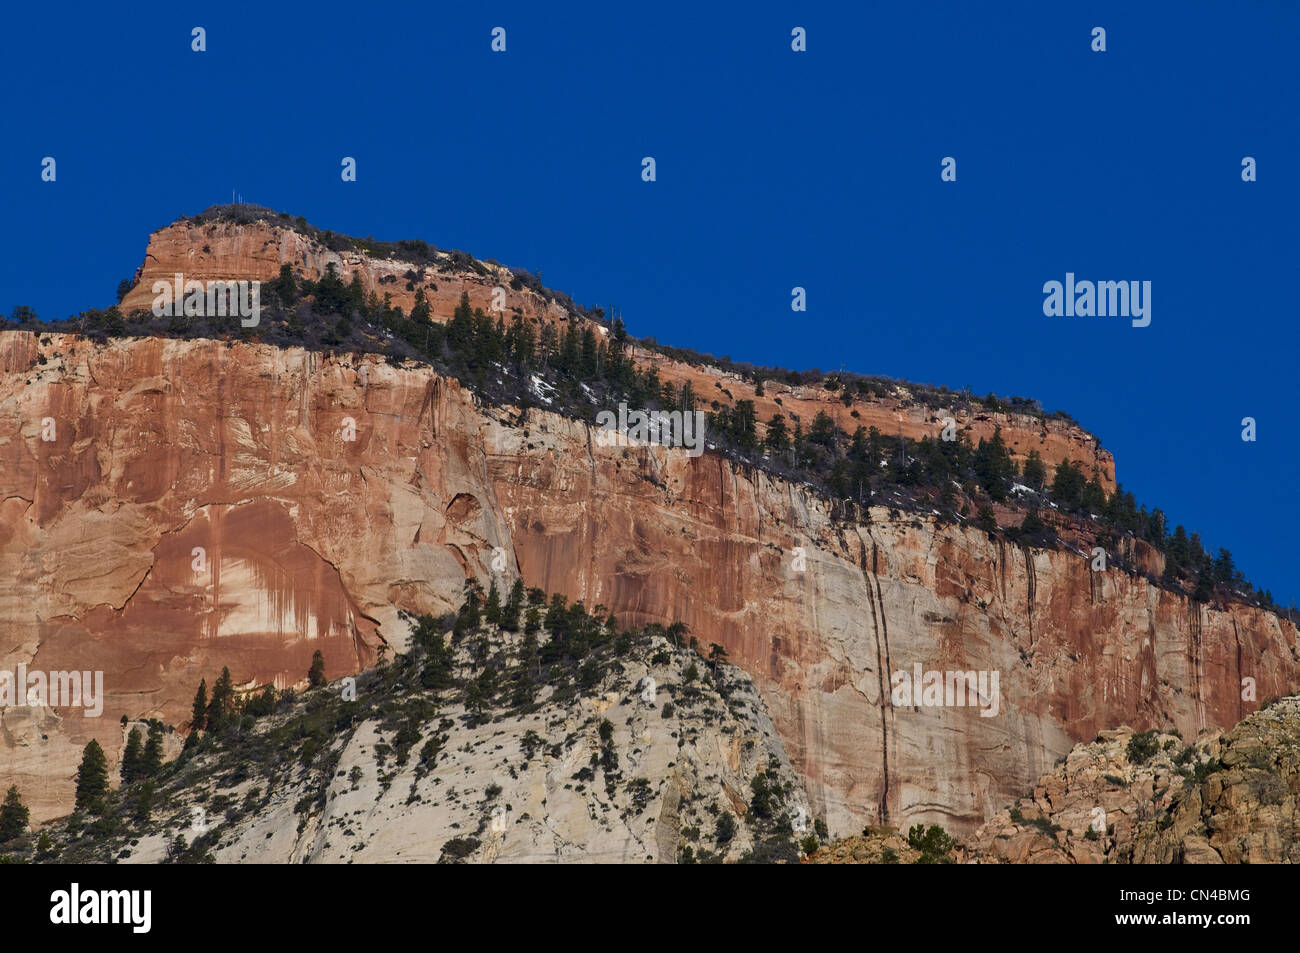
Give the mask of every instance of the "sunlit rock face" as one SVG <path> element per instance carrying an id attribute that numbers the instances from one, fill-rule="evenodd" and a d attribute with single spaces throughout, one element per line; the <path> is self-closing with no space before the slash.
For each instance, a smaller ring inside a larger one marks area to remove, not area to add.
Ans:
<path id="1" fill-rule="evenodd" d="M 443 610 L 455 605 L 466 573 L 484 570 L 471 562 L 509 540 L 490 498 L 475 507 L 449 503 L 488 492 L 481 452 L 471 451 L 479 417 L 469 396 L 454 384 L 371 361 L 363 384 L 357 368 L 302 351 L 204 341 L 124 340 L 98 346 L 76 336 L 0 334 L 0 495 L 5 518 L 0 535 L 0 612 L 4 622 L 0 665 L 23 661 L 40 670 L 103 670 L 106 696 L 102 716 L 5 709 L 0 771 L 19 785 L 38 818 L 68 809 L 78 750 L 93 735 L 114 756 L 122 746 L 119 718 L 156 716 L 181 727 L 200 678 L 212 681 L 225 665 L 241 686 L 303 683 L 314 651 L 322 650 L 332 677 L 372 664 L 386 637 L 403 644 L 398 608 Z"/>
<path id="2" fill-rule="evenodd" d="M 624 624 L 684 621 L 705 652 L 715 641 L 754 678 L 791 762 L 832 831 L 852 832 L 868 822 L 937 822 L 967 832 L 1022 794 L 1074 744 L 1118 725 L 1176 727 L 1186 736 L 1232 725 L 1258 704 L 1242 700 L 1241 679 L 1255 678 L 1259 700 L 1300 688 L 1294 626 L 1253 608 L 1199 606 L 1118 570 L 1096 574 L 1078 553 L 1021 550 L 971 529 L 874 508 L 857 524 L 832 520 L 828 504 L 808 491 L 710 453 L 694 458 L 668 448 L 601 446 L 586 423 L 546 412 L 483 408 L 459 385 L 424 368 L 251 344 L 133 338 L 98 344 L 74 336 L 4 332 L 0 345 L 0 666 L 105 671 L 103 716 L 87 719 L 75 708 L 14 707 L 0 711 L 0 775 L 18 784 L 38 820 L 70 810 L 80 749 L 93 735 L 116 760 L 125 741 L 119 718 L 156 716 L 183 728 L 197 683 L 228 666 L 240 686 L 301 684 L 318 648 L 331 678 L 355 671 L 406 645 L 398 610 L 442 612 L 457 607 L 465 578 L 525 583 L 609 608 Z M 890 679 L 918 664 L 925 669 L 998 672 L 998 708 L 893 704 Z"/>
<path id="3" fill-rule="evenodd" d="M 508 321 L 516 315 L 529 322 L 554 324 L 562 334 L 566 320 L 585 321 L 520 281 L 504 266 L 478 261 L 473 268 L 441 252 L 435 265 L 370 256 L 362 247 L 337 252 L 277 219 L 247 224 L 217 221 L 201 224 L 179 221 L 153 233 L 134 285 L 120 305 L 124 313 L 152 308 L 155 282 L 174 285 L 178 273 L 187 281 L 273 281 L 287 264 L 300 276 L 318 281 L 331 265 L 346 284 L 357 278 L 367 296 L 372 292 L 409 314 L 421 289 L 435 321 L 449 320 L 463 293 L 473 307 L 491 313 L 497 303 Z M 846 403 L 841 393 L 821 386 L 793 386 L 778 379 L 766 381 L 762 395 L 752 382 L 713 367 L 691 365 L 639 347 L 632 347 L 633 358 L 642 366 L 654 366 L 661 380 L 680 390 L 687 383 L 702 402 L 734 405 L 738 399 L 752 400 L 758 420 L 766 422 L 775 414 L 796 415 L 806 422 L 825 411 L 846 434 L 861 426 L 914 439 L 937 436 L 947 419 L 968 432 L 972 443 L 991 437 L 999 426 L 1009 449 L 1019 461 L 1036 449 L 1050 468 L 1066 458 L 1075 461 L 1090 475 L 1094 470 L 1108 493 L 1115 485 L 1114 459 L 1097 438 L 1068 419 L 1007 412 L 980 411 L 973 413 L 918 401 L 906 385 L 898 385 L 887 395 L 856 395 Z"/>
<path id="4" fill-rule="evenodd" d="M 1243 678 L 1252 678 L 1260 701 L 1290 691 L 1300 677 L 1294 625 L 1255 608 L 1202 606 L 1119 571 L 1096 573 L 1077 552 L 1029 550 L 991 539 L 981 531 L 872 508 L 864 525 L 832 521 L 827 503 L 799 488 L 709 454 L 697 459 L 662 448 L 600 448 L 571 421 L 531 417 L 527 431 L 495 425 L 486 434 L 494 491 L 508 517 L 518 565 L 534 584 L 608 607 L 628 622 L 684 620 L 705 651 L 714 641 L 755 678 L 792 762 L 804 777 L 815 807 L 835 831 L 853 832 L 868 822 L 934 822 L 964 833 L 1019 796 L 1075 744 L 1117 725 L 1177 727 L 1185 736 L 1232 725 L 1258 706 L 1242 697 Z M 927 671 L 997 673 L 997 705 L 897 705 L 891 695 L 892 677 L 919 664 Z M 1139 552 L 1138 563 L 1159 555 Z"/>

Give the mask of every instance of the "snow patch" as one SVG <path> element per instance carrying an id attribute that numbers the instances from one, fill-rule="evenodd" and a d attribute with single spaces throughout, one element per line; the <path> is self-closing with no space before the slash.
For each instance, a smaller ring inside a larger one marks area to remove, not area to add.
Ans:
<path id="1" fill-rule="evenodd" d="M 539 399 L 549 404 L 553 401 L 547 392 L 554 393 L 556 388 L 541 378 L 537 375 L 533 375 L 530 379 L 530 385 L 533 392 Z"/>

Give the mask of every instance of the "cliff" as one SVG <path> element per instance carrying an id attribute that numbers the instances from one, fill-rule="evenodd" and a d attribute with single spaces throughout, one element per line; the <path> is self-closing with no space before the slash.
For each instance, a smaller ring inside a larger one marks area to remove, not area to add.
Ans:
<path id="1" fill-rule="evenodd" d="M 1100 733 L 1094 740 L 1076 746 L 1009 808 L 1001 811 L 952 853 L 951 860 L 976 863 L 1088 864 L 1111 863 L 1168 864 L 1274 864 L 1300 861 L 1300 845 L 1296 839 L 1300 781 L 1300 698 L 1288 696 L 1247 717 L 1226 732 L 1211 731 L 1187 742 L 1175 732 L 1136 732 L 1127 726 Z M 875 828 L 820 848 L 806 860 L 812 863 L 881 863 L 887 848 L 899 861 L 909 862 L 916 854 L 898 832 Z"/>
<path id="2" fill-rule="evenodd" d="M 346 284 L 357 278 L 366 294 L 373 293 L 410 313 L 418 289 L 423 289 L 434 321 L 448 321 L 463 292 L 473 306 L 491 314 L 494 290 L 500 288 L 505 315 L 520 314 L 526 321 L 556 324 L 584 320 L 501 265 L 476 261 L 462 253 L 430 252 L 431 262 L 417 263 L 405 260 L 397 250 L 384 255 L 368 253 L 373 244 L 358 240 L 353 248 L 332 249 L 319 238 L 275 217 L 250 222 L 181 220 L 150 235 L 146 255 L 120 308 L 125 313 L 152 307 L 154 281 L 172 282 L 178 272 L 188 280 L 273 281 L 286 263 L 300 276 L 318 281 L 331 264 Z M 633 357 L 641 366 L 654 365 L 661 379 L 679 388 L 687 382 L 702 401 L 732 406 L 740 399 L 753 400 L 758 420 L 767 421 L 774 413 L 797 414 L 807 423 L 823 410 L 848 434 L 859 425 L 914 439 L 938 434 L 949 415 L 958 427 L 969 431 L 972 442 L 989 438 L 1000 425 L 1009 448 L 1019 461 L 1035 448 L 1050 467 L 1070 458 L 1090 475 L 1095 467 L 1107 493 L 1115 488 L 1114 459 L 1093 435 L 1069 421 L 1022 413 L 982 410 L 974 412 L 919 400 L 902 384 L 887 395 L 868 398 L 859 394 L 846 405 L 837 395 L 822 388 L 768 381 L 764 394 L 757 394 L 754 384 L 716 368 L 695 366 L 643 347 L 633 347 Z"/>
<path id="3" fill-rule="evenodd" d="M 542 411 L 481 407 L 467 390 L 424 367 L 247 344 L 143 338 L 96 344 L 75 335 L 0 334 L 0 616 L 5 634 L 0 666 L 105 671 L 104 716 L 38 706 L 3 709 L 0 775 L 18 785 L 38 821 L 69 810 L 79 748 L 94 735 L 116 761 L 123 743 L 121 715 L 185 725 L 197 681 L 228 665 L 240 685 L 301 683 L 315 648 L 323 650 L 331 678 L 361 669 L 406 644 L 397 610 L 441 612 L 457 606 L 464 578 L 498 575 L 605 606 L 625 623 L 685 621 L 702 646 L 717 641 L 753 679 L 816 816 L 841 834 L 870 822 L 934 821 L 967 833 L 1025 790 L 1070 746 L 1116 724 L 1176 727 L 1186 735 L 1234 724 L 1254 707 L 1241 699 L 1241 677 L 1255 677 L 1261 700 L 1300 686 L 1294 625 L 1255 608 L 1201 606 L 1116 570 L 1092 574 L 1082 553 L 1014 548 L 974 529 L 874 507 L 861 524 L 833 520 L 826 500 L 710 452 L 696 459 L 662 448 L 600 447 L 585 423 Z M 891 673 L 925 668 L 999 671 L 999 713 L 983 718 L 978 708 L 895 707 L 888 702 Z"/>

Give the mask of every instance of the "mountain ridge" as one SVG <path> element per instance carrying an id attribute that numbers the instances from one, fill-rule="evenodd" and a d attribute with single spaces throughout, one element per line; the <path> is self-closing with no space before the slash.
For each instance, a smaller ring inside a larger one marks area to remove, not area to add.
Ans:
<path id="1" fill-rule="evenodd" d="M 1232 580 L 1197 594 L 1170 552 L 1118 522 L 1108 526 L 1055 500 L 1055 487 L 1010 488 L 1015 454 L 989 452 L 997 440 L 938 442 L 933 410 L 889 396 L 780 381 L 719 378 L 691 366 L 663 377 L 708 386 L 713 448 L 693 462 L 667 447 L 600 447 L 592 434 L 596 404 L 556 349 L 549 365 L 529 374 L 469 357 L 457 366 L 468 382 L 379 346 L 403 340 L 393 328 L 353 310 L 351 333 L 373 337 L 372 350 L 261 342 L 294 321 L 335 334 L 347 315 L 317 313 L 316 300 L 347 292 L 319 250 L 322 279 L 294 278 L 296 296 L 263 314 L 265 326 L 215 337 L 156 334 L 124 314 L 87 316 L 85 334 L 19 330 L 0 333 L 0 413 L 6 422 L 3 506 L 8 510 L 0 562 L 12 582 L 0 609 L 14 636 L 5 660 L 84 667 L 88 652 L 119 679 L 108 691 L 107 716 L 182 721 L 197 674 L 228 664 L 240 684 L 295 685 L 319 645 L 345 670 L 370 668 L 380 650 L 404 651 L 398 614 L 451 611 L 466 577 L 487 583 L 502 560 L 511 578 L 611 609 L 625 625 L 684 623 L 753 676 L 817 818 L 838 831 L 906 817 L 971 832 L 1083 736 L 1121 724 L 1176 726 L 1186 734 L 1229 725 L 1250 712 L 1240 680 L 1254 678 L 1262 698 L 1298 687 L 1295 623 L 1232 592 Z M 42 819 L 66 810 L 77 750 L 92 735 L 117 759 L 124 739 L 69 713 L 33 706 L 3 712 L 9 739 L 0 756 Z M 760 386 L 813 435 L 820 411 L 832 422 L 814 454 L 876 471 L 869 501 L 845 500 L 809 483 L 766 441 L 744 444 L 732 413 Z M 1001 671 L 1004 698 L 1000 716 L 891 704 L 890 677 L 914 666 Z M 873 412 L 920 435 L 902 445 L 853 440 L 834 420 L 856 424 Z M 183 227 L 158 243 L 158 268 L 201 256 L 205 236 Z M 1015 440 L 1017 413 L 994 411 L 961 423 Z M 435 363 L 458 359 L 446 341 L 475 310 L 456 295 Z M 667 365 L 651 352 L 626 380 L 654 401 L 666 395 L 645 381 Z M 1051 447 L 1040 429 L 1073 426 L 1023 414 L 1026 439 Z M 233 230 L 223 241 L 260 251 L 271 234 Z M 577 323 L 552 300 L 534 304 L 539 322 Z M 926 479 L 945 471 L 958 489 L 950 500 Z M 209 576 L 191 570 L 195 546 L 208 553 Z M 590 378 L 610 401 L 625 383 Z M 1090 568 L 1102 533 L 1109 564 Z M 947 769 L 935 766 L 934 737 L 942 737 Z M 935 472 L 949 452 L 963 469 Z M 46 419 L 57 423 L 54 440 L 42 439 Z M 450 275 L 470 288 L 469 271 Z"/>

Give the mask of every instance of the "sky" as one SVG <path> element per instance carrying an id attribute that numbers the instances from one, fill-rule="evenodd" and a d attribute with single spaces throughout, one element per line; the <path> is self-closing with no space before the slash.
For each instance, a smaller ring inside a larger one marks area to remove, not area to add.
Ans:
<path id="1" fill-rule="evenodd" d="M 1285 604 L 1298 597 L 1300 449 L 1289 428 L 1296 355 L 1297 182 L 1285 163 L 1300 154 L 1300 5 L 1287 2 L 1188 3 L 929 3 L 563 4 L 255 4 L 7 5 L 0 17 L 0 86 L 6 135 L 0 154 L 0 311 L 25 303 L 47 319 L 113 303 L 118 281 L 135 273 L 151 231 L 232 196 L 302 216 L 322 228 L 384 240 L 418 238 L 533 271 L 583 304 L 619 307 L 632 334 L 757 364 L 847 370 L 1036 399 L 1071 414 L 1112 450 L 1123 486 L 1214 547 L 1227 546 L 1246 575 Z M 1070 272 L 1080 281 L 1151 281 L 1151 324 L 1138 329 L 1123 317 L 1045 316 L 1043 285 Z M 791 312 L 793 287 L 806 289 L 807 312 Z M 356 158 L 356 182 L 341 180 L 342 157 Z M 956 181 L 941 181 L 943 157 L 956 159 Z M 1256 419 L 1257 440 L 1242 441 L 1243 417 Z M 506 51 L 491 50 L 493 27 L 505 28 Z M 1241 180 L 1245 156 L 1256 159 L 1256 182 Z M 191 50 L 193 27 L 206 30 L 206 51 Z M 56 181 L 41 181 L 45 156 L 56 159 Z M 791 49 L 793 28 L 806 30 L 806 51 Z M 656 181 L 642 181 L 645 156 L 656 159 Z M 1093 51 L 1093 28 L 1105 28 L 1105 52 Z"/>

